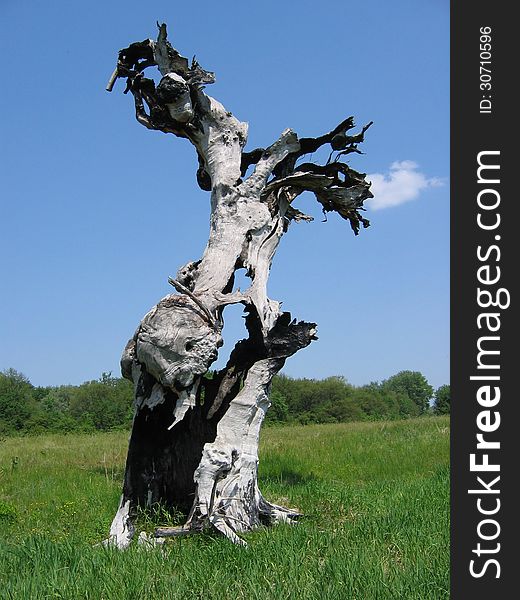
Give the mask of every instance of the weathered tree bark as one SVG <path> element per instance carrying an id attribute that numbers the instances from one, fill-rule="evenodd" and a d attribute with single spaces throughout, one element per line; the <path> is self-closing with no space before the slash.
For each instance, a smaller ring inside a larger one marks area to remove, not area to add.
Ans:
<path id="1" fill-rule="evenodd" d="M 156 536 L 171 536 L 213 527 L 237 543 L 244 543 L 238 534 L 264 523 L 295 520 L 298 512 L 269 503 L 259 491 L 257 479 L 259 433 L 269 402 L 270 381 L 290 356 L 316 338 L 316 324 L 292 320 L 290 313 L 281 311 L 279 302 L 267 298 L 267 281 L 273 256 L 291 221 L 312 220 L 293 207 L 292 201 L 306 189 L 313 192 L 325 211 L 335 211 L 349 221 L 355 233 L 369 222 L 360 215 L 364 199 L 372 196 L 364 177 L 338 159 L 356 150 L 369 124 L 357 135 L 346 134 L 354 125 L 352 116 L 321 137 L 300 139 L 288 129 L 271 146 L 246 152 L 247 124 L 239 121 L 217 101 L 204 93 L 203 86 L 214 82 L 214 75 L 180 55 L 167 41 L 165 24 L 159 26 L 158 39 L 135 43 L 120 51 L 117 66 L 106 88 L 110 91 L 119 77 L 127 78 L 126 92 L 133 94 L 137 120 L 144 126 L 190 140 L 198 153 L 197 183 L 211 194 L 211 229 L 203 257 L 180 268 L 175 278 L 169 280 L 177 292 L 162 299 L 143 319 L 124 351 L 121 363 L 123 376 L 133 381 L 135 388 L 135 414 L 127 458 L 122 498 L 110 531 L 110 542 L 124 549 L 133 537 L 136 508 L 157 503 L 190 511 L 185 525 L 178 529 L 157 529 Z M 205 377 L 222 344 L 223 312 L 226 305 L 238 303 L 245 307 L 248 338 L 237 343 L 224 369 Z M 297 159 L 327 144 L 333 149 L 327 164 L 297 163 Z M 246 291 L 234 290 L 234 272 L 243 268 L 252 282 Z M 150 66 L 157 66 L 163 77 L 158 85 L 142 74 Z"/>

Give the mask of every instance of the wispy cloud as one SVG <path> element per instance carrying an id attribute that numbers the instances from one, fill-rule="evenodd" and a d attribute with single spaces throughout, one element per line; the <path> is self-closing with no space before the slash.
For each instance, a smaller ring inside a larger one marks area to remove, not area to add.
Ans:
<path id="1" fill-rule="evenodd" d="M 372 182 L 371 191 L 374 195 L 374 198 L 368 199 L 365 203 L 367 207 L 373 210 L 378 210 L 395 206 L 411 201 L 417 198 L 422 190 L 431 187 L 437 187 L 445 184 L 440 178 L 427 178 L 423 173 L 419 171 L 417 163 L 410 160 L 404 160 L 393 162 L 387 174 L 376 173 L 367 175 L 367 180 Z"/>

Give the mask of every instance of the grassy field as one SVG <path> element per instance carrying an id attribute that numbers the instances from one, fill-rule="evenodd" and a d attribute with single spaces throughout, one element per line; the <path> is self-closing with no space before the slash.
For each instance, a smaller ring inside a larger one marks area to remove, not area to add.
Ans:
<path id="1" fill-rule="evenodd" d="M 449 419 L 443 416 L 403 421 L 265 428 L 261 445 L 260 484 L 266 498 L 303 510 L 305 516 L 298 525 L 259 530 L 247 535 L 248 548 L 237 547 L 217 536 L 201 535 L 179 539 L 153 550 L 132 547 L 124 552 L 93 546 L 106 536 L 119 499 L 128 434 L 118 433 L 4 439 L 0 444 L 0 599 L 34 600 L 46 598 L 109 600 L 174 599 L 313 599 L 361 600 L 398 599 L 435 600 L 449 598 Z M 143 528 L 152 527 L 152 517 L 142 517 Z"/>

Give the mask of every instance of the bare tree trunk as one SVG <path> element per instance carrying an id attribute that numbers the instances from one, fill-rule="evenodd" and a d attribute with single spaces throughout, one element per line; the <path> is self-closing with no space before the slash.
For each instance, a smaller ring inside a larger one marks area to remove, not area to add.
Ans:
<path id="1" fill-rule="evenodd" d="M 283 366 L 287 358 L 316 338 L 316 324 L 292 321 L 290 313 L 281 311 L 279 302 L 267 298 L 267 281 L 271 263 L 281 238 L 292 220 L 312 220 L 292 206 L 292 201 L 306 189 L 314 192 L 324 211 L 335 211 L 350 222 L 355 233 L 369 222 L 359 214 L 364 200 L 371 196 L 365 177 L 338 160 L 356 149 L 369 125 L 354 137 L 346 133 L 355 126 L 351 117 L 320 138 L 300 138 L 288 129 L 270 147 L 244 152 L 248 128 L 215 100 L 204 93 L 203 86 L 214 82 L 214 75 L 201 68 L 195 60 L 190 64 L 166 40 L 166 26 L 161 24 L 157 41 L 145 40 L 120 51 L 117 67 L 106 88 L 110 91 L 118 77 L 127 77 L 127 88 L 134 96 L 137 120 L 145 126 L 188 139 L 196 149 L 199 160 L 197 180 L 201 188 L 211 192 L 211 223 L 209 240 L 202 258 L 183 266 L 170 281 L 177 293 L 166 296 L 145 316 L 124 351 L 121 363 L 123 375 L 133 381 L 135 388 L 135 411 L 121 502 L 110 531 L 110 541 L 124 549 L 135 535 L 133 522 L 137 508 L 158 502 L 190 512 L 186 524 L 182 528 L 157 530 L 157 537 L 180 534 L 212 526 L 237 543 L 244 543 L 238 534 L 264 523 L 293 520 L 298 512 L 268 503 L 260 493 L 257 480 L 259 433 L 268 405 L 272 378 Z M 212 378 L 204 377 L 222 345 L 223 311 L 228 304 L 243 303 L 249 337 L 237 343 L 225 368 L 215 373 Z M 306 162 L 296 166 L 297 159 L 329 143 L 333 152 L 324 166 Z M 246 291 L 234 290 L 234 272 L 244 268 L 251 284 Z M 144 69 L 157 65 L 163 77 L 158 85 L 143 76 Z"/>

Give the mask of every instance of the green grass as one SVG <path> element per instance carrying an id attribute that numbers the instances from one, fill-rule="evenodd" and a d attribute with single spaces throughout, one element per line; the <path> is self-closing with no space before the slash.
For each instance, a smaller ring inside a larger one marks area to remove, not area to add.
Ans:
<path id="1" fill-rule="evenodd" d="M 443 416 L 402 421 L 269 428 L 263 431 L 259 482 L 266 498 L 302 510 L 305 516 L 297 526 L 279 526 L 247 534 L 248 548 L 237 547 L 219 536 L 201 535 L 175 540 L 153 551 L 134 547 L 122 552 L 93 545 L 105 537 L 118 504 L 128 433 L 10 438 L 0 442 L 0 598 L 37 600 L 41 598 L 129 600 L 136 599 L 303 599 L 371 600 L 404 598 L 422 600 L 449 599 L 449 419 Z M 152 518 L 142 522 L 150 527 Z"/>

